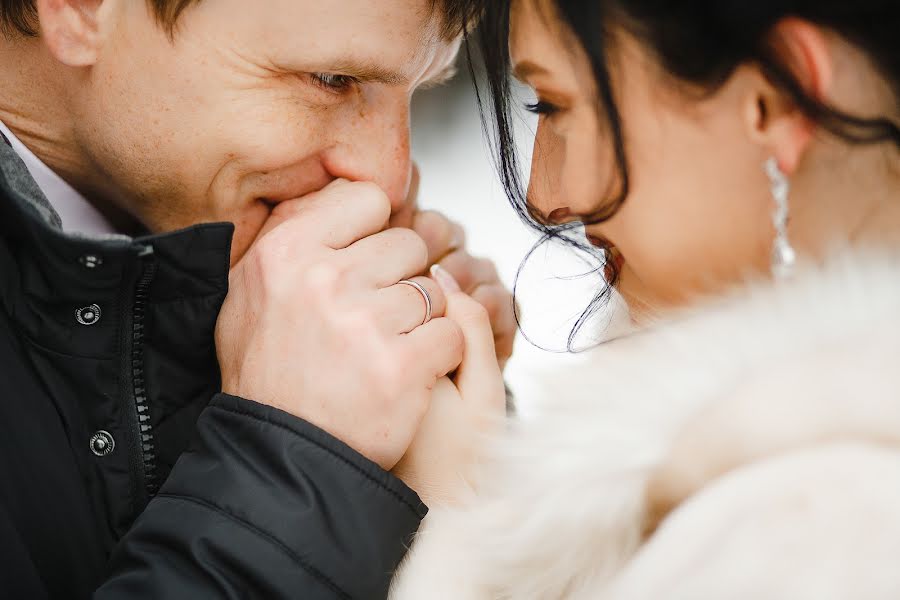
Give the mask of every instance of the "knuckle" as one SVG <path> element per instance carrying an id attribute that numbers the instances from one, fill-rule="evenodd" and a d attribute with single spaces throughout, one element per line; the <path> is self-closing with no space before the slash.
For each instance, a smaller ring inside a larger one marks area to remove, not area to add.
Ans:
<path id="1" fill-rule="evenodd" d="M 440 261 L 440 265 L 452 274 L 458 279 L 462 278 L 467 279 L 471 271 L 470 266 L 470 258 L 465 251 L 456 251 L 446 256 Z M 461 285 L 464 282 L 460 281 Z"/>
<path id="2" fill-rule="evenodd" d="M 269 295 L 283 287 L 286 279 L 282 273 L 283 269 L 284 247 L 275 239 L 264 238 L 258 242 L 256 247 L 243 269 L 244 281 L 258 281 L 264 294 Z"/>
<path id="3" fill-rule="evenodd" d="M 409 371 L 404 365 L 406 361 L 392 359 L 385 355 L 377 362 L 378 368 L 378 387 L 389 403 L 392 399 L 399 398 L 402 394 L 405 384 L 409 377 Z"/>
<path id="4" fill-rule="evenodd" d="M 309 266 L 305 271 L 302 280 L 302 284 L 306 292 L 327 298 L 333 299 L 339 288 L 339 284 L 343 276 L 342 270 L 333 262 L 329 261 L 322 261 Z"/>
<path id="5" fill-rule="evenodd" d="M 480 273 L 482 273 L 485 278 L 492 281 L 499 280 L 499 274 L 493 261 L 485 258 L 474 259 L 476 267 Z"/>
<path id="6" fill-rule="evenodd" d="M 401 227 L 397 227 L 389 230 L 391 236 L 393 236 L 393 242 L 399 244 L 415 244 L 422 240 L 421 236 L 411 229 Z"/>
<path id="7" fill-rule="evenodd" d="M 303 212 L 306 207 L 305 203 L 300 198 L 281 202 L 279 202 L 272 210 L 270 218 L 274 217 L 279 218 L 283 221 L 289 220 Z"/>
<path id="8" fill-rule="evenodd" d="M 453 237 L 453 223 L 448 218 L 441 214 L 436 212 L 432 212 L 431 226 L 435 235 L 441 240 L 447 242 Z"/>
<path id="9" fill-rule="evenodd" d="M 500 313 L 503 305 L 503 299 L 500 293 L 486 287 L 482 287 L 477 290 L 473 297 L 485 310 L 490 315 L 496 315 Z"/>
<path id="10" fill-rule="evenodd" d="M 440 233 L 446 219 L 439 213 L 432 210 L 423 210 L 416 215 L 415 222 L 416 229 L 432 237 Z"/>
<path id="11" fill-rule="evenodd" d="M 486 307 L 480 303 L 473 300 L 467 300 L 461 305 L 460 316 L 460 320 L 467 324 L 471 324 L 478 327 L 486 326 L 490 326 L 490 313 Z"/>
<path id="12" fill-rule="evenodd" d="M 381 188 L 373 182 L 369 181 L 358 181 L 351 184 L 356 192 L 367 197 L 376 197 L 379 195 L 383 195 Z"/>
<path id="13" fill-rule="evenodd" d="M 376 184 L 371 182 L 358 182 L 354 184 L 354 191 L 357 197 L 371 206 L 376 211 L 380 214 L 384 213 L 385 219 L 389 216 L 391 208 L 390 200 L 386 193 Z"/>
<path id="14" fill-rule="evenodd" d="M 352 309 L 347 311 L 333 310 L 334 322 L 342 338 L 346 344 L 361 345 L 368 349 L 378 337 L 378 330 L 376 321 L 372 314 L 362 309 Z"/>
<path id="15" fill-rule="evenodd" d="M 453 231 L 452 229 L 454 240 L 461 246 L 465 246 L 467 239 L 467 235 L 465 229 L 459 224 L 454 222 L 453 225 Z"/>
<path id="16" fill-rule="evenodd" d="M 429 252 L 428 247 L 424 239 L 417 233 L 408 229 L 403 230 L 402 241 L 404 249 L 412 256 L 416 257 L 418 263 L 420 263 L 424 266 L 427 262 Z"/>
<path id="17" fill-rule="evenodd" d="M 255 267 L 261 269 L 281 258 L 283 251 L 283 245 L 276 232 L 272 233 L 263 237 L 255 244 L 253 254 Z"/>
<path id="18" fill-rule="evenodd" d="M 476 292 L 475 298 L 491 312 L 512 311 L 514 307 L 513 298 L 511 293 L 500 285 L 486 285 L 479 288 Z"/>
<path id="19" fill-rule="evenodd" d="M 455 243 L 458 236 L 455 232 L 456 226 L 441 214 L 433 211 L 426 211 L 418 214 L 414 227 L 430 245 L 437 254 L 440 255 L 458 248 L 460 244 Z"/>

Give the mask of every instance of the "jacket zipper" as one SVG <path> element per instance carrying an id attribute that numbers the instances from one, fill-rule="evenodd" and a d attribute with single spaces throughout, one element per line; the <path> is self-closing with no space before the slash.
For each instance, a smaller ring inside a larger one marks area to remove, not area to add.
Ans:
<path id="1" fill-rule="evenodd" d="M 146 330 L 146 315 L 149 290 L 156 273 L 157 265 L 153 259 L 154 249 L 149 245 L 142 245 L 137 247 L 138 256 L 141 260 L 140 274 L 136 284 L 131 315 L 130 370 L 131 396 L 133 401 L 132 420 L 134 459 L 133 467 L 137 467 L 135 487 L 139 510 L 157 493 L 159 486 L 157 471 L 156 450 L 148 393 L 146 386 L 144 368 L 144 346 Z"/>

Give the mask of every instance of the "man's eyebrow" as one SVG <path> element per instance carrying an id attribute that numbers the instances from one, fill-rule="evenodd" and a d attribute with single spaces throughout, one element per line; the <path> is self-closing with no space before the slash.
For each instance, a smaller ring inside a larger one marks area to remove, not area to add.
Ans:
<path id="1" fill-rule="evenodd" d="M 339 59 L 332 63 L 328 71 L 330 73 L 352 77 L 362 82 L 371 82 L 380 83 L 393 86 L 400 85 L 408 85 L 410 82 L 410 78 L 401 72 L 393 71 L 380 65 L 370 62 L 362 62 L 347 58 Z"/>
<path id="2" fill-rule="evenodd" d="M 525 81 L 530 77 L 536 75 L 541 75 L 549 73 L 547 69 L 533 62 L 525 60 L 516 64 L 513 69 L 513 74 L 515 78 L 521 81 Z"/>

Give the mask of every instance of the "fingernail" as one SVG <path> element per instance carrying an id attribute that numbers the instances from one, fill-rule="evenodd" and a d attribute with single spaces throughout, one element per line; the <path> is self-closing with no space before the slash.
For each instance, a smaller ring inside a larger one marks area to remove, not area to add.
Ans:
<path id="1" fill-rule="evenodd" d="M 461 292 L 461 289 L 458 283 L 455 279 L 448 271 L 437 264 L 434 264 L 430 269 L 430 273 L 432 277 L 440 286 L 444 292 L 448 294 Z"/>

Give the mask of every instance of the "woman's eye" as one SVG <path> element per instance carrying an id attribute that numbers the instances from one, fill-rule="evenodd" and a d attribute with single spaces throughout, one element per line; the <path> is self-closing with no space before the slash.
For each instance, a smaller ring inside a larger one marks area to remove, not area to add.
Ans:
<path id="1" fill-rule="evenodd" d="M 333 92 L 342 92 L 348 90 L 356 83 L 356 79 L 350 76 L 324 73 L 312 73 L 311 76 L 314 83 L 320 87 Z"/>
<path id="2" fill-rule="evenodd" d="M 540 115 L 551 115 L 560 110 L 556 106 L 550 103 L 542 101 L 538 101 L 533 103 L 529 103 L 525 105 L 525 109 L 529 112 Z"/>

